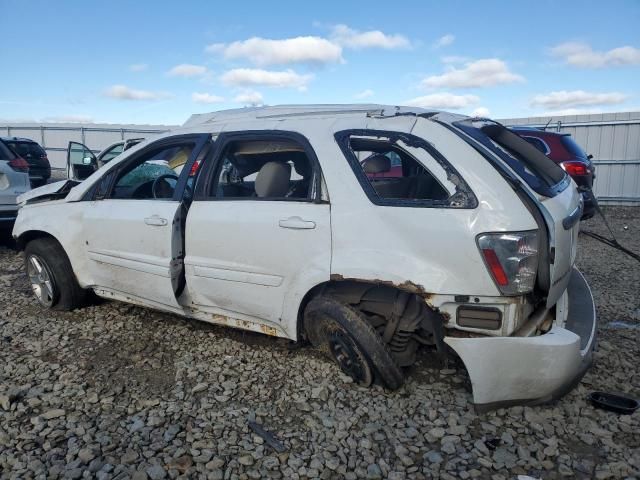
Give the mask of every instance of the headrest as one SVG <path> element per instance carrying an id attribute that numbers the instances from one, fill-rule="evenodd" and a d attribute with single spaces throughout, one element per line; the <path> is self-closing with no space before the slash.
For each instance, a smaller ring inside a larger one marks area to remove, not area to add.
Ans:
<path id="1" fill-rule="evenodd" d="M 387 172 L 391 170 L 391 162 L 390 158 L 382 154 L 376 153 L 366 158 L 363 162 L 363 168 L 365 173 L 370 174 L 374 174 Z"/>
<path id="2" fill-rule="evenodd" d="M 289 192 L 291 173 L 291 165 L 281 162 L 268 162 L 263 165 L 258 174 L 255 181 L 255 191 L 258 197 L 283 197 Z"/>

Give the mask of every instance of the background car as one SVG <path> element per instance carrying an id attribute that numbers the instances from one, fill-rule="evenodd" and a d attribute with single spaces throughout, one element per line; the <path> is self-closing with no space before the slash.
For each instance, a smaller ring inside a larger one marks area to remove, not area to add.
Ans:
<path id="1" fill-rule="evenodd" d="M 30 186 L 28 173 L 29 169 L 28 163 L 22 158 L 18 156 L 0 139 L 0 228 L 10 226 L 17 216 L 18 207 L 17 202 L 17 196 L 29 190 Z"/>
<path id="2" fill-rule="evenodd" d="M 96 156 L 91 149 L 81 143 L 72 141 L 68 143 L 67 156 L 67 177 L 72 180 L 81 181 L 85 179 L 97 169 L 108 163 L 123 152 L 143 141 L 145 138 L 134 138 L 117 142 L 110 145 L 104 149 Z"/>
<path id="3" fill-rule="evenodd" d="M 578 186 L 584 200 L 584 211 L 582 220 L 593 217 L 596 210 L 597 201 L 592 190 L 595 173 L 595 169 L 591 155 L 587 155 L 569 134 L 524 127 L 513 127 L 512 130 L 534 146 L 563 168 L 572 178 Z"/>
<path id="4" fill-rule="evenodd" d="M 51 167 L 45 150 L 35 141 L 27 138 L 17 137 L 1 137 L 5 144 L 28 163 L 29 167 L 29 177 L 33 188 L 46 184 L 51 175 Z"/>

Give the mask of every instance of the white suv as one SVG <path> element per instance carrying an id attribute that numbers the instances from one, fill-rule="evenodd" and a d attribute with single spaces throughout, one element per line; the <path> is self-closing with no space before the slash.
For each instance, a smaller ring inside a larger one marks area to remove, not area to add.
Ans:
<path id="1" fill-rule="evenodd" d="M 443 358 L 460 357 L 469 374 L 475 402 L 480 410 L 513 403 L 541 403 L 568 392 L 590 365 L 596 327 L 592 296 L 583 276 L 573 267 L 582 203 L 574 183 L 557 165 L 520 137 L 493 121 L 413 108 L 375 105 L 322 105 L 253 108 L 194 115 L 182 128 L 131 148 L 78 184 L 65 182 L 59 191 L 47 190 L 26 196 L 13 233 L 25 253 L 26 268 L 37 299 L 48 308 L 71 309 L 82 305 L 90 290 L 103 297 L 155 308 L 200 320 L 309 342 L 332 357 L 357 382 L 367 385 L 375 379 L 393 389 L 403 384 L 403 368 L 415 362 L 417 348 L 425 345 Z"/>
<path id="2" fill-rule="evenodd" d="M 17 155 L 0 139 L 0 229 L 8 225 L 10 226 L 16 218 L 18 210 L 18 196 L 30 190 L 29 171 L 29 164 L 23 159 Z"/>

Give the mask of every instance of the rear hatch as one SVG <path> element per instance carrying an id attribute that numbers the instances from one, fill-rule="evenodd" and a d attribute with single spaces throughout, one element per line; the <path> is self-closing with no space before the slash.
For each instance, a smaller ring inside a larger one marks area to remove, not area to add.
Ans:
<path id="1" fill-rule="evenodd" d="M 572 267 L 575 261 L 579 222 L 583 209 L 582 198 L 564 170 L 533 146 L 519 136 L 498 123 L 489 120 L 467 119 L 451 123 L 462 137 L 478 150 L 515 188 L 538 222 L 541 230 L 547 230 L 539 235 L 545 245 L 540 245 L 538 276 L 538 286 L 547 296 L 547 307 L 553 306 L 564 292 L 569 282 Z"/>

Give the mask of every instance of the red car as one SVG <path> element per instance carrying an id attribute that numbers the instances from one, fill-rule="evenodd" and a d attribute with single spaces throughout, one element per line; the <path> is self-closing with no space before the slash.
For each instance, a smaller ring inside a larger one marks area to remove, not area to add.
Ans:
<path id="1" fill-rule="evenodd" d="M 573 139 L 569 134 L 524 127 L 512 127 L 511 130 L 522 137 L 555 162 L 559 164 L 572 178 L 575 182 L 584 199 L 584 205 L 583 220 L 593 217 L 596 211 L 597 201 L 592 190 L 595 173 L 595 167 L 592 161 L 592 155 L 587 155 L 584 151 Z"/>

